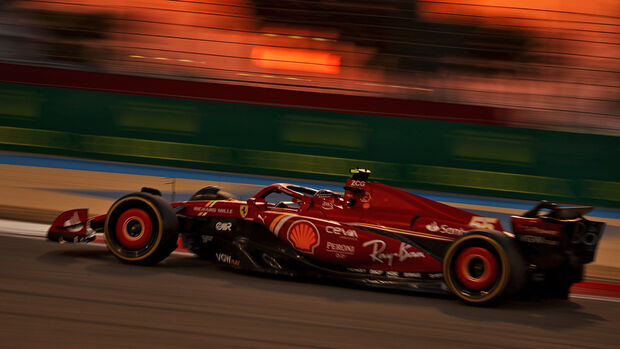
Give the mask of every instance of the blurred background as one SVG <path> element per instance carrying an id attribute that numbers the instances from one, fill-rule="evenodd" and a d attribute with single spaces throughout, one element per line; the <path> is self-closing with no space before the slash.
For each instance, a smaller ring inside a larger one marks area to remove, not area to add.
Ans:
<path id="1" fill-rule="evenodd" d="M 620 2 L 613 0 L 572 1 L 540 0 L 474 0 L 442 1 L 400 0 L 3 0 L 0 5 L 0 145 L 2 149 L 224 171 L 330 180 L 342 180 L 350 167 L 371 167 L 380 181 L 399 186 L 528 199 L 550 199 L 620 208 Z"/>
<path id="2" fill-rule="evenodd" d="M 148 347 L 373 347 L 419 346 L 436 348 L 533 347 L 618 347 L 620 257 L 620 0 L 0 0 L 0 319 L 0 347 L 57 346 L 76 347 L 129 346 L 138 341 Z M 442 298 L 376 292 L 221 271 L 181 252 L 152 269 L 122 265 L 101 246 L 57 246 L 41 241 L 53 219 L 62 211 L 87 206 L 90 215 L 105 214 L 116 199 L 143 186 L 160 189 L 167 200 L 185 200 L 203 186 L 216 185 L 244 200 L 275 180 L 340 191 L 351 167 L 370 168 L 374 179 L 487 217 L 497 217 L 508 231 L 510 215 L 523 213 L 541 199 L 596 207 L 587 217 L 608 224 L 594 262 L 585 267 L 586 282 L 574 285 L 570 301 L 518 302 L 497 308 L 470 307 Z"/>

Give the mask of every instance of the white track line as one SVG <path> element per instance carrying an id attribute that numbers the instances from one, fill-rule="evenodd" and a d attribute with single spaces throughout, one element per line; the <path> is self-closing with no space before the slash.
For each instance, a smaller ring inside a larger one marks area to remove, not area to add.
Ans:
<path id="1" fill-rule="evenodd" d="M 42 239 L 46 238 L 48 229 L 51 225 L 17 221 L 0 219 L 0 236 L 36 239 Z M 193 252 L 178 250 L 173 252 L 175 255 L 196 256 Z M 93 245 L 106 245 L 102 242 L 92 242 Z"/>
<path id="2" fill-rule="evenodd" d="M 616 298 L 600 296 L 588 295 L 574 294 L 570 294 L 570 298 L 582 299 L 591 300 L 604 301 L 609 302 L 620 303 L 620 299 Z"/>
<path id="3" fill-rule="evenodd" d="M 7 236 L 23 237 L 36 238 L 44 238 L 46 235 L 50 225 L 16 221 L 0 219 L 0 235 Z"/>

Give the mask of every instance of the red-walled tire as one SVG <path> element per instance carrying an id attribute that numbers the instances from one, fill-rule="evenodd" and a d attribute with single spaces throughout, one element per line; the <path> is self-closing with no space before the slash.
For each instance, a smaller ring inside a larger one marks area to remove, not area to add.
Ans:
<path id="1" fill-rule="evenodd" d="M 168 257 L 177 246 L 178 232 L 178 220 L 172 207 L 163 198 L 144 192 L 126 195 L 115 202 L 109 210 L 104 223 L 104 233 L 108 249 L 118 258 L 122 261 L 130 264 L 153 265 Z"/>
<path id="2" fill-rule="evenodd" d="M 523 258 L 513 238 L 507 236 L 502 233 L 491 231 L 476 231 L 467 233 L 455 241 L 449 248 L 444 257 L 444 279 L 450 291 L 466 302 L 472 304 L 491 304 L 505 299 L 519 292 L 523 287 L 526 281 L 526 266 Z"/>

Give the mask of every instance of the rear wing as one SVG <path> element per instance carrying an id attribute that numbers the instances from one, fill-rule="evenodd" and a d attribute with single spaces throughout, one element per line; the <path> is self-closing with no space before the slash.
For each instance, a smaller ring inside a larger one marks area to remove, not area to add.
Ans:
<path id="1" fill-rule="evenodd" d="M 520 216 L 511 216 L 513 232 L 520 242 L 529 246 L 532 251 L 537 251 L 540 259 L 549 258 L 554 254 L 567 256 L 574 263 L 586 264 L 593 261 L 598 244 L 605 228 L 605 223 L 588 220 L 582 216 L 594 208 L 589 206 L 562 207 L 555 203 L 547 201 L 542 201 L 533 208 Z M 540 212 L 546 208 L 547 212 Z"/>
<path id="2" fill-rule="evenodd" d="M 528 211 L 523 214 L 521 217 L 534 218 L 539 216 L 540 210 L 545 209 L 551 210 L 543 216 L 560 220 L 568 220 L 577 219 L 582 217 L 594 208 L 591 206 L 578 206 L 566 207 L 560 206 L 556 203 L 543 200 L 535 206 L 535 207 Z"/>

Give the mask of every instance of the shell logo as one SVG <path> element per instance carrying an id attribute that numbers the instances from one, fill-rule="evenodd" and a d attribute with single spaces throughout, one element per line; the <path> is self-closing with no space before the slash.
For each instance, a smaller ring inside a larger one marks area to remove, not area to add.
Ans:
<path id="1" fill-rule="evenodd" d="M 320 239 L 317 228 L 309 221 L 299 221 L 292 224 L 289 228 L 287 234 L 287 238 L 290 243 L 297 249 L 303 252 L 313 254 L 315 248 L 319 245 Z"/>

